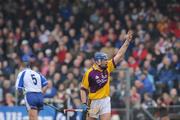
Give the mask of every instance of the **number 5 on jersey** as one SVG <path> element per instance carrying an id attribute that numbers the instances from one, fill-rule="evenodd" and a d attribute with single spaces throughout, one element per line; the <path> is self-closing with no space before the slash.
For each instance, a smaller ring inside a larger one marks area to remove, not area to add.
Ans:
<path id="1" fill-rule="evenodd" d="M 34 85 L 37 85 L 37 80 L 35 76 L 35 74 L 31 74 L 32 82 L 33 80 Z"/>

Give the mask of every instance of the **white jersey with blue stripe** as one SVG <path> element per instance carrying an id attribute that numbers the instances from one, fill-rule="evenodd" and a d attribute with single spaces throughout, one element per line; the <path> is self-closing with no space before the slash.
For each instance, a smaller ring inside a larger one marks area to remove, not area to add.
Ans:
<path id="1" fill-rule="evenodd" d="M 16 81 L 16 89 L 24 89 L 26 93 L 27 92 L 42 92 L 42 87 L 43 87 L 47 85 L 47 81 L 45 77 L 41 75 L 41 74 L 34 71 L 29 68 L 27 68 L 25 69 L 19 73 Z"/>

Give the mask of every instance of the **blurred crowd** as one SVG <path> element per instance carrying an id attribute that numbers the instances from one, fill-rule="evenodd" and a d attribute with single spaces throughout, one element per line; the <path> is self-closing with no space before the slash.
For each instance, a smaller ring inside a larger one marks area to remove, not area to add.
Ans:
<path id="1" fill-rule="evenodd" d="M 111 95 L 113 108 L 124 108 L 126 99 L 126 74 L 123 68 L 129 68 L 129 72 L 131 88 L 129 92 L 130 96 L 131 108 L 141 104 L 144 108 L 151 107 L 175 105 L 180 105 L 180 27 L 179 17 L 180 7 L 176 0 L 14 0 L 7 0 L 5 1 L 0 1 L 0 101 L 0 105 L 12 106 L 17 104 L 21 104 L 23 98 L 17 99 L 14 86 L 16 78 L 18 72 L 23 69 L 23 64 L 21 58 L 26 55 L 31 56 L 32 69 L 41 72 L 48 80 L 48 89 L 44 97 L 52 99 L 70 107 L 78 107 L 80 103 L 79 91 L 79 87 L 83 74 L 93 63 L 93 56 L 95 52 L 102 51 L 108 54 L 109 59 L 113 57 L 117 51 L 123 44 L 125 35 L 128 30 L 134 31 L 133 41 L 130 45 L 122 62 L 117 66 L 117 70 L 112 74 Z"/>

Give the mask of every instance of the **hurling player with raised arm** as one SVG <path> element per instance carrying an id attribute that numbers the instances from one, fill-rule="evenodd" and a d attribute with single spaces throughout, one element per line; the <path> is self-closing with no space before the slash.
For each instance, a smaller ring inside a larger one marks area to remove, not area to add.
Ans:
<path id="1" fill-rule="evenodd" d="M 108 60 L 107 54 L 106 54 L 102 52 L 96 52 L 94 56 L 94 62 L 93 66 L 86 71 L 83 77 L 81 84 L 81 89 L 80 93 L 82 105 L 81 106 L 84 111 L 87 111 L 89 107 L 89 109 L 98 109 L 98 114 L 89 113 L 88 120 L 94 120 L 98 118 L 101 120 L 110 120 L 111 116 L 111 112 L 110 93 L 110 76 L 111 72 L 115 69 L 117 64 L 122 60 L 127 49 L 132 39 L 132 33 L 130 30 L 125 37 L 125 41 L 121 48 L 119 49 L 117 53 L 113 58 L 109 59 Z"/>

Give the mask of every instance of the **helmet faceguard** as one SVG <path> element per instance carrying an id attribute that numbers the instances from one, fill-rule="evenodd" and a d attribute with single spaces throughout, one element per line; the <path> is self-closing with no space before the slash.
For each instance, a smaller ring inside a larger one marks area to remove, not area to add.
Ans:
<path id="1" fill-rule="evenodd" d="M 101 69 L 105 70 L 107 67 L 107 63 L 106 62 L 108 59 L 107 54 L 106 54 L 102 52 L 96 52 L 94 56 L 94 59 L 96 63 Z M 104 61 L 105 61 L 105 62 L 104 63 Z"/>

